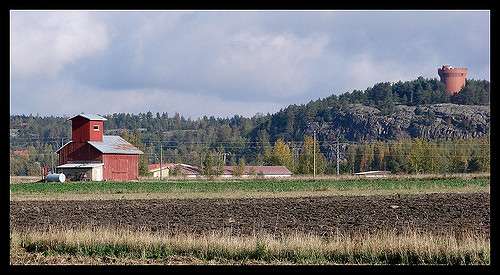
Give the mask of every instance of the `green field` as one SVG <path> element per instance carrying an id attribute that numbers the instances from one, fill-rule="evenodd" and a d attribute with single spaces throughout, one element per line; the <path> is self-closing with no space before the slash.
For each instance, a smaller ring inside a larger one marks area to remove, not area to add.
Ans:
<path id="1" fill-rule="evenodd" d="M 237 180 L 180 180 L 158 181 L 139 181 L 117 182 L 113 181 L 97 182 L 66 182 L 62 183 L 54 182 L 10 183 L 10 189 L 11 200 L 38 199 L 110 199 L 165 198 L 236 197 L 302 196 L 329 195 L 363 195 L 386 194 L 406 194 L 444 192 L 489 192 L 490 178 L 470 178 L 466 179 L 452 178 L 423 178 L 405 178 L 369 179 L 362 178 L 352 179 L 298 179 L 276 180 L 255 179 Z"/>

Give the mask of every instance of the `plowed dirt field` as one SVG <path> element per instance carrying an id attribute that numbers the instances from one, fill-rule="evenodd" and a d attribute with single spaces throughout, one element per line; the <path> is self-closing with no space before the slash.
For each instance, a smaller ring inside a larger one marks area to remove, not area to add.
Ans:
<path id="1" fill-rule="evenodd" d="M 151 231 L 164 231 L 172 234 L 182 232 L 196 234 L 205 234 L 213 231 L 242 236 L 246 235 L 271 234 L 309 233 L 321 235 L 339 232 L 344 234 L 359 233 L 372 233 L 389 230 L 398 233 L 409 231 L 437 233 L 468 232 L 490 236 L 490 193 L 470 193 L 464 194 L 444 193 L 410 195 L 339 196 L 319 197 L 226 199 L 113 200 L 61 201 L 10 201 L 10 230 L 67 228 L 94 227 L 123 228 Z"/>

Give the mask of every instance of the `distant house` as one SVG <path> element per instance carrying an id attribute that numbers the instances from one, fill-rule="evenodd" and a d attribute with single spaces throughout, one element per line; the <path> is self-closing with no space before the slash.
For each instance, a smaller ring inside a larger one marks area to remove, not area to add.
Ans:
<path id="1" fill-rule="evenodd" d="M 167 163 L 169 164 L 161 164 L 163 165 L 157 164 L 152 164 L 148 165 L 148 170 L 150 174 L 154 177 L 160 177 L 160 174 L 162 177 L 166 177 L 169 176 L 169 172 L 172 167 L 176 165 L 172 163 Z"/>
<path id="2" fill-rule="evenodd" d="M 138 168 L 138 156 L 144 153 L 119 136 L 109 136 L 103 135 L 103 122 L 108 120 L 98 115 L 83 114 L 83 113 L 68 119 L 72 121 L 72 140 L 64 145 L 55 152 L 59 155 L 59 166 L 55 167 L 58 173 L 64 173 L 67 179 L 74 180 L 92 180 L 96 181 L 109 180 L 125 181 L 128 180 L 138 180 L 139 173 Z"/>
<path id="3" fill-rule="evenodd" d="M 148 165 L 148 169 L 151 175 L 156 178 L 160 178 L 160 169 L 161 171 L 161 176 L 166 177 L 171 176 L 176 173 L 175 169 L 178 169 L 179 176 L 192 177 L 197 177 L 201 175 L 200 171 L 199 171 L 198 167 L 185 164 L 181 164 L 169 163 L 161 165 L 161 170 L 160 168 L 160 164 L 152 164 Z"/>

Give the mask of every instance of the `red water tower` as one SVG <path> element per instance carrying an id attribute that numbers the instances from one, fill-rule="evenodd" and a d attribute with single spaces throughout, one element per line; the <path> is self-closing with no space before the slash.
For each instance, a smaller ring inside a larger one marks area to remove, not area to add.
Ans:
<path id="1" fill-rule="evenodd" d="M 458 93 L 466 83 L 465 77 L 466 77 L 468 69 L 466 68 L 454 68 L 449 65 L 443 65 L 442 68 L 438 68 L 438 74 L 440 77 L 441 82 L 445 84 L 447 91 L 451 93 L 451 94 Z"/>

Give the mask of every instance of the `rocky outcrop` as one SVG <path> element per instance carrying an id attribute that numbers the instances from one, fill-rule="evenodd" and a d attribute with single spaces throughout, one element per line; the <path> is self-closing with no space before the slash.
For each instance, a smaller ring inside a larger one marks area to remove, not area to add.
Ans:
<path id="1" fill-rule="evenodd" d="M 489 135 L 490 129 L 490 106 L 459 105 L 446 103 L 447 104 L 438 104 L 415 106 L 398 105 L 391 114 L 385 115 L 375 108 L 358 104 L 353 104 L 336 111 L 332 110 L 333 122 L 320 124 L 316 122 L 310 123 L 303 133 L 311 135 L 314 129 L 322 140 L 341 140 L 356 141 L 379 140 L 395 140 L 421 137 L 434 138 L 479 138 Z"/>

